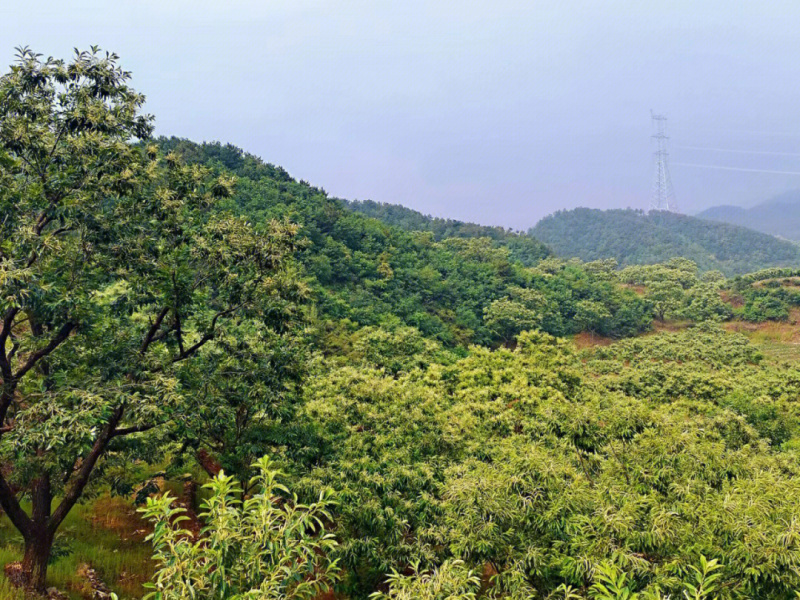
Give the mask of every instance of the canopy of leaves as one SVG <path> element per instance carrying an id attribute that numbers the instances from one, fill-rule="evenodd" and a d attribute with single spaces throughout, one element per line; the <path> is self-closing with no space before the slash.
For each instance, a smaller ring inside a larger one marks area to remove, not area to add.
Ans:
<path id="1" fill-rule="evenodd" d="M 742 227 L 665 212 L 646 212 L 631 210 L 602 210 L 580 208 L 557 212 L 543 219 L 530 230 L 530 234 L 548 245 L 559 256 L 576 257 L 587 261 L 614 257 L 622 266 L 663 262 L 675 257 L 683 257 L 694 261 L 703 271 L 717 269 L 730 276 L 768 267 L 795 265 L 800 261 L 800 248 L 790 242 Z"/>
<path id="2" fill-rule="evenodd" d="M 367 200 L 363 201 L 346 201 L 347 208 L 407 231 L 428 231 L 433 233 L 437 241 L 453 237 L 465 238 L 478 237 L 490 237 L 498 247 L 507 247 L 510 251 L 511 257 L 526 266 L 532 266 L 552 253 L 545 245 L 532 236 L 499 227 L 484 226 L 450 219 L 436 218 L 402 206 Z"/>
<path id="3" fill-rule="evenodd" d="M 200 515 L 205 525 L 196 540 L 180 524 L 187 519 L 184 509 L 174 506 L 174 499 L 168 495 L 149 499 L 141 512 L 154 523 L 154 532 L 147 537 L 152 541 L 159 570 L 149 587 L 153 590 L 146 598 L 157 600 L 248 598 L 263 600 L 299 600 L 316 598 L 336 581 L 339 573 L 335 562 L 327 557 L 337 547 L 332 536 L 325 532 L 324 522 L 330 519 L 329 509 L 333 503 L 330 493 L 324 492 L 310 505 L 299 504 L 279 481 L 281 473 L 270 466 L 268 459 L 261 459 L 255 466 L 258 472 L 249 485 L 255 493 L 240 501 L 242 489 L 233 478 L 220 473 L 206 486 L 210 494 Z"/>
<path id="4" fill-rule="evenodd" d="M 333 368 L 311 387 L 307 414 L 321 429 L 321 439 L 327 440 L 311 467 L 297 465 L 297 487 L 312 495 L 329 486 L 341 491 L 341 502 L 334 513 L 341 560 L 352 594 L 370 591 L 388 573 L 400 573 L 411 563 L 421 575 L 412 582 L 404 575 L 392 575 L 390 597 L 404 598 L 446 585 L 470 598 L 469 570 L 481 573 L 491 564 L 490 594 L 511 598 L 547 598 L 561 586 L 582 598 L 608 563 L 621 574 L 630 593 L 679 595 L 697 585 L 694 569 L 705 559 L 718 561 L 719 597 L 789 598 L 797 588 L 800 547 L 794 532 L 800 517 L 798 473 L 792 442 L 797 434 L 797 411 L 792 400 L 800 391 L 800 372 L 761 365 L 759 353 L 743 338 L 709 325 L 685 332 L 638 338 L 576 356 L 567 344 L 542 334 L 523 333 L 515 350 L 473 349 L 469 356 L 450 364 L 414 366 L 393 374 L 366 366 Z"/>
<path id="5" fill-rule="evenodd" d="M 603 271 L 586 270 L 579 264 L 550 263 L 544 270 L 525 267 L 540 262 L 547 252 L 525 252 L 526 258 L 514 257 L 520 236 L 500 230 L 454 225 L 455 237 L 444 237 L 451 229 L 435 227 L 410 233 L 349 210 L 346 202 L 330 197 L 322 190 L 291 178 L 285 171 L 229 145 L 201 144 L 173 138 L 158 141 L 163 150 L 176 152 L 188 162 L 212 167 L 219 175 L 236 175 L 238 182 L 235 195 L 226 206 L 254 221 L 288 218 L 301 226 L 300 237 L 306 243 L 299 256 L 310 278 L 320 316 L 327 322 L 319 324 L 330 332 L 329 343 L 361 326 L 381 326 L 389 329 L 407 324 L 451 347 L 468 343 L 495 344 L 506 340 L 508 332 L 485 318 L 485 310 L 493 303 L 519 294 L 520 287 L 537 291 L 548 304 L 549 317 L 541 319 L 541 329 L 557 335 L 576 333 L 582 326 L 574 318 L 579 300 L 591 300 L 604 305 L 603 323 L 595 322 L 596 330 L 607 335 L 626 336 L 648 329 L 651 319 L 649 304 L 615 285 Z M 530 321 L 515 328 L 529 326 Z"/>

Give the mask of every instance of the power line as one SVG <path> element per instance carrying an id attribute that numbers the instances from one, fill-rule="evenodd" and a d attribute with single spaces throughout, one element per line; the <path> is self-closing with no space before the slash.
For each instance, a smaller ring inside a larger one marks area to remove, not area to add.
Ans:
<path id="1" fill-rule="evenodd" d="M 781 137 L 789 137 L 800 138 L 800 132 L 787 132 L 760 130 L 721 128 L 695 127 L 691 128 L 678 126 L 678 131 L 690 131 L 693 133 L 700 131 L 712 133 L 738 133 L 752 135 L 774 136 Z"/>
<path id="2" fill-rule="evenodd" d="M 759 173 L 790 175 L 800 175 L 800 171 L 786 171 L 776 170 L 760 169 L 736 167 L 690 163 L 676 162 L 675 165 L 682 166 L 711 169 Z"/>
<path id="3" fill-rule="evenodd" d="M 763 151 L 755 150 L 730 149 L 722 148 L 687 145 L 674 145 L 675 148 L 700 150 L 709 151 L 730 153 L 751 154 L 771 155 L 782 156 L 800 156 L 800 152 Z"/>

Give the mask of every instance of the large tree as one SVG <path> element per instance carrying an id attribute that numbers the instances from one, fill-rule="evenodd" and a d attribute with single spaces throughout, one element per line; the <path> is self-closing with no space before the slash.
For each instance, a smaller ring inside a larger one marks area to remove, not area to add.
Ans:
<path id="1" fill-rule="evenodd" d="M 294 247 L 295 227 L 275 222 L 256 227 L 213 206 L 231 193 L 233 181 L 196 166 L 183 166 L 175 155 L 162 156 L 144 142 L 151 134 L 152 118 L 140 112 L 145 98 L 128 86 L 130 75 L 117 65 L 118 56 L 93 49 L 65 62 L 20 50 L 15 64 L 0 80 L 0 504 L 25 541 L 23 569 L 31 588 L 43 590 L 53 538 L 61 523 L 111 457 L 123 461 L 136 442 L 169 428 L 170 423 L 185 420 L 186 396 L 197 394 L 196 386 L 184 371 L 207 353 L 215 352 L 215 364 L 231 366 L 219 356 L 228 346 L 215 343 L 247 319 L 274 331 L 266 315 L 272 315 L 280 294 L 285 264 Z M 223 370 L 215 369 L 204 377 L 225 377 Z"/>

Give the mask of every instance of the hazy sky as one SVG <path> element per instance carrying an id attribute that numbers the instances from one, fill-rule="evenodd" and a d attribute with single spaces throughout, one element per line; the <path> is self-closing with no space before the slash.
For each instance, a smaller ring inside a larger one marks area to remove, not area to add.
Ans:
<path id="1" fill-rule="evenodd" d="M 0 58 L 5 66 L 13 60 L 13 46 L 27 45 L 46 55 L 68 57 L 73 48 L 98 44 L 121 55 L 123 67 L 134 72 L 134 87 L 146 94 L 160 134 L 231 142 L 340 197 L 397 202 L 431 214 L 525 229 L 553 210 L 578 206 L 648 208 L 653 170 L 650 109 L 668 114 L 672 148 L 672 176 L 678 204 L 688 214 L 717 203 L 752 204 L 800 185 L 800 1 L 689 0 L 515 1 L 314 1 L 298 0 L 222 1 L 71 1 L 0 0 Z M 683 163 L 751 169 L 747 171 L 701 168 Z"/>

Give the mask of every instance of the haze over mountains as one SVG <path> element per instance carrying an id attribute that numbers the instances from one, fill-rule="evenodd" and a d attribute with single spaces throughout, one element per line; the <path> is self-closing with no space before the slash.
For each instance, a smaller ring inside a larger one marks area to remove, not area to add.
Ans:
<path id="1" fill-rule="evenodd" d="M 780 195 L 750 208 L 728 205 L 715 206 L 698 213 L 697 217 L 704 219 L 738 225 L 794 241 L 800 241 L 800 190 L 794 190 Z"/>
<path id="2" fill-rule="evenodd" d="M 769 224 L 785 225 L 781 236 L 791 240 L 792 222 L 797 233 L 793 239 L 800 239 L 800 192 L 795 204 L 791 204 L 791 194 L 764 204 L 765 210 L 763 215 L 758 208 L 720 207 L 712 210 L 717 217 L 697 217 L 660 212 L 648 213 L 629 209 L 603 210 L 584 208 L 559 211 L 541 220 L 524 235 L 498 227 L 490 227 L 448 219 L 435 218 L 402 206 L 370 201 L 347 202 L 348 208 L 408 231 L 429 231 L 438 241 L 447 237 L 488 237 L 509 249 L 512 257 L 525 264 L 532 264 L 542 257 L 545 245 L 556 255 L 566 259 L 576 257 L 586 261 L 614 258 L 622 266 L 663 262 L 675 257 L 684 257 L 693 260 L 702 271 L 719 270 L 729 276 L 741 274 L 771 266 L 793 266 L 800 263 L 800 248 L 791 242 L 773 237 Z M 763 226 L 760 231 L 746 226 L 750 220 Z M 781 213 L 795 216 L 793 222 L 790 217 L 781 222 Z M 731 222 L 725 222 L 728 214 L 732 215 Z"/>

